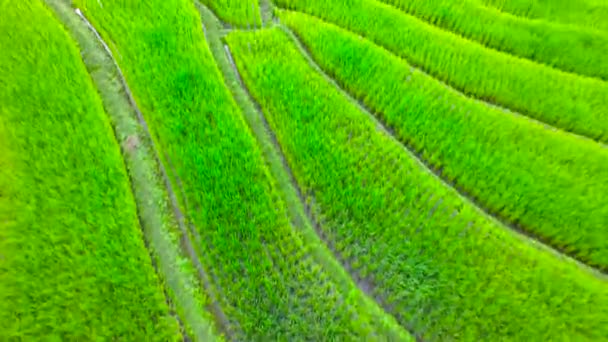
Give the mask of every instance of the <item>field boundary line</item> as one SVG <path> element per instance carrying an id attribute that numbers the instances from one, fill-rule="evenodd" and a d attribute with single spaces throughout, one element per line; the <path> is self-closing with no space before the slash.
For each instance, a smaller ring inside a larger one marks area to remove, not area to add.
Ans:
<path id="1" fill-rule="evenodd" d="M 120 124 L 111 121 L 116 117 L 107 111 L 105 105 L 99 90 L 97 82 L 90 73 L 89 65 L 85 62 L 84 53 L 79 43 L 75 41 L 74 34 L 63 21 L 59 13 L 59 3 L 52 0 L 47 0 L 46 3 L 57 20 L 63 26 L 73 42 L 79 49 L 81 59 L 86 68 L 89 79 L 97 91 L 97 95 L 103 104 L 105 118 L 111 126 L 114 140 L 120 150 L 122 166 L 129 179 L 129 187 L 134 204 L 135 204 L 138 227 L 142 235 L 142 241 L 155 273 L 158 282 L 163 293 L 164 300 L 168 307 L 170 315 L 179 323 L 181 337 L 183 341 L 190 341 L 187 332 L 184 327 L 184 323 L 177 311 L 176 306 L 173 299 L 170 295 L 167 287 L 161 283 L 167 278 L 160 269 L 158 262 L 159 257 L 150 246 L 154 243 L 148 240 L 146 230 L 146 219 L 139 201 L 138 190 L 137 178 L 131 168 L 135 161 L 135 151 L 139 146 L 134 145 L 130 146 L 129 139 L 122 145 L 120 136 L 122 133 L 119 129 Z M 130 137 L 140 138 L 138 132 Z M 138 140 L 131 140 L 132 142 Z"/>
<path id="2" fill-rule="evenodd" d="M 242 79 L 229 48 L 222 40 L 222 23 L 206 5 L 196 2 L 203 24 L 206 28 L 209 47 L 222 74 L 225 84 L 242 113 L 244 120 L 261 150 L 262 154 L 270 172 L 272 181 L 285 204 L 291 225 L 302 235 L 304 243 L 309 246 L 315 261 L 322 266 L 345 294 L 348 290 L 359 289 L 360 293 L 362 304 L 375 314 L 389 320 L 384 330 L 395 335 L 403 341 L 405 332 L 399 323 L 365 292 L 361 290 L 358 283 L 350 276 L 342 265 L 342 260 L 338 260 L 325 242 L 318 234 L 319 224 L 311 214 L 309 207 L 305 205 L 305 201 L 300 187 L 296 180 L 277 139 L 259 105 L 250 94 Z M 274 21 L 269 24 L 274 26 Z"/>
<path id="3" fill-rule="evenodd" d="M 209 296 L 212 303 L 207 308 L 215 317 L 217 326 L 225 335 L 226 339 L 231 339 L 230 329 L 228 321 L 218 304 L 216 299 L 217 295 L 211 286 L 209 278 L 190 239 L 193 229 L 189 229 L 183 212 L 181 208 L 169 176 L 162 160 L 161 153 L 152 136 L 147 123 L 134 98 L 126 81 L 126 79 L 111 50 L 99 33 L 86 17 L 79 9 L 75 9 L 75 13 L 79 16 L 95 36 L 115 66 L 116 70 L 125 93 L 132 108 L 136 114 L 138 122 L 143 132 L 144 137 L 151 149 L 166 190 L 168 195 L 172 210 L 181 234 L 180 242 L 188 257 L 194 265 L 200 280 L 205 291 Z M 171 166 L 168 156 L 164 156 L 167 161 Z M 181 188 L 181 183 L 178 179 L 178 188 Z"/>
<path id="4" fill-rule="evenodd" d="M 486 49 L 488 49 L 498 53 L 507 55 L 514 58 L 521 59 L 558 71 L 580 77 L 594 79 L 603 82 L 607 82 L 607 80 L 597 76 L 592 76 L 562 69 L 531 58 L 518 55 L 489 46 L 475 39 L 466 36 L 452 29 L 445 28 L 437 25 L 424 18 L 406 11 L 390 3 L 385 2 L 385 0 L 370 0 L 382 5 L 387 6 L 400 13 L 414 18 L 440 31 L 455 35 L 459 38 L 478 45 Z M 515 17 L 519 20 L 526 21 L 530 21 L 530 19 Z M 559 24 L 552 22 L 548 25 L 559 25 Z M 584 30 L 581 26 L 577 28 Z M 483 8 L 488 8 L 485 6 L 480 6 Z M 598 32 L 590 32 L 594 34 Z"/>
<path id="5" fill-rule="evenodd" d="M 513 224 L 509 222 L 478 204 L 476 200 L 466 190 L 443 177 L 440 171 L 428 164 L 421 155 L 407 144 L 397 137 L 393 130 L 380 119 L 359 100 L 353 97 L 343 88 L 318 65 L 312 56 L 305 44 L 300 40 L 298 36 L 287 27 L 282 24 L 278 27 L 285 32 L 292 40 L 298 48 L 311 67 L 321 74 L 325 80 L 337 89 L 339 93 L 349 100 L 356 107 L 370 118 L 377 128 L 389 137 L 397 141 L 406 154 L 411 158 L 424 170 L 438 181 L 449 190 L 454 192 L 460 199 L 472 206 L 479 215 L 489 220 L 505 230 L 513 233 L 516 237 L 530 245 L 550 253 L 557 258 L 561 260 L 573 263 L 597 277 L 608 281 L 608 275 L 604 270 L 588 265 L 560 249 L 554 247 L 543 239 L 527 231 L 521 226 Z"/>
<path id="6" fill-rule="evenodd" d="M 142 235 L 142 240 L 151 264 L 163 293 L 164 300 L 168 307 L 170 315 L 176 320 L 180 328 L 180 333 L 183 341 L 190 341 L 182 319 L 177 312 L 175 302 L 168 290 L 162 283 L 167 277 L 160 269 L 158 263 L 161 258 L 151 246 L 156 243 L 147 231 L 150 225 L 159 224 L 158 220 L 152 224 L 145 214 L 141 204 L 141 191 L 149 190 L 152 186 L 147 188 L 138 182 L 139 178 L 134 174 L 138 171 L 132 169 L 137 163 L 136 151 L 146 149 L 147 145 L 140 149 L 138 140 L 141 132 L 137 131 L 133 134 L 129 135 L 123 145 L 121 136 L 127 134 L 124 127 L 128 118 L 126 120 L 118 115 L 113 114 L 106 108 L 105 97 L 98 88 L 100 86 L 99 81 L 91 74 L 91 66 L 85 58 L 86 53 L 84 48 L 77 39 L 77 29 L 65 22 L 72 13 L 71 8 L 58 0 L 46 0 L 45 3 L 52 14 L 65 30 L 71 41 L 79 50 L 81 60 L 86 69 L 89 80 L 94 87 L 103 106 L 105 118 L 111 126 L 114 140 L 119 147 L 121 156 L 122 166 L 129 180 L 129 187 L 133 201 L 135 205 L 138 227 Z M 107 74 L 107 69 L 102 73 Z M 144 169 L 150 165 L 143 166 Z M 160 225 L 164 225 L 161 221 Z"/>
<path id="7" fill-rule="evenodd" d="M 522 119 L 534 124 L 542 126 L 543 128 L 564 134 L 586 141 L 594 143 L 604 148 L 608 149 L 608 144 L 581 134 L 576 133 L 565 129 L 554 126 L 538 119 L 532 117 L 525 113 L 516 111 L 481 97 L 469 96 L 459 89 L 436 77 L 426 71 L 419 65 L 397 54 L 383 45 L 376 42 L 368 37 L 362 35 L 349 29 L 310 13 L 278 7 L 281 11 L 302 14 L 316 19 L 326 24 L 334 26 L 344 31 L 362 38 L 367 42 L 382 50 L 390 55 L 403 61 L 409 65 L 413 72 L 419 73 L 428 77 L 442 86 L 447 90 L 470 101 L 474 101 L 486 106 Z M 280 25 L 291 31 L 291 30 L 281 23 Z"/>
<path id="8" fill-rule="evenodd" d="M 462 34 L 450 29 L 447 29 L 432 23 L 427 20 L 399 8 L 382 0 L 367 0 L 369 1 L 373 1 L 379 4 L 384 5 L 402 14 L 409 16 L 426 24 L 438 30 L 458 37 L 458 38 L 492 51 L 497 53 L 506 55 L 510 57 L 523 60 L 560 72 L 583 78 L 592 79 L 603 82 L 608 82 L 607 80 L 597 76 L 591 76 L 564 70 L 560 68 L 546 64 L 542 62 L 529 58 L 517 55 L 491 47 L 474 39 L 467 37 Z M 550 22 L 551 25 L 556 25 L 556 22 Z M 583 29 L 582 27 L 578 27 L 579 29 Z M 524 19 L 528 21 L 530 19 Z"/>
<path id="9" fill-rule="evenodd" d="M 539 17 L 535 18 L 506 11 L 490 4 L 478 3 L 477 5 L 481 7 L 485 8 L 489 10 L 498 12 L 504 15 L 510 16 L 517 19 L 535 22 L 539 22 L 571 29 L 581 29 L 586 30 L 602 35 L 608 34 L 606 30 L 588 26 L 584 26 L 578 23 L 572 22 L 563 22 L 554 20 L 544 17 Z"/>
<path id="10" fill-rule="evenodd" d="M 322 258 L 323 252 L 328 253 L 333 260 L 323 260 L 326 262 L 318 262 L 326 267 L 326 263 L 336 262 L 348 276 L 355 286 L 366 298 L 375 302 L 379 310 L 381 307 L 383 312 L 395 320 L 394 324 L 399 325 L 391 312 L 387 311 L 387 306 L 378 301 L 373 294 L 371 289 L 366 289 L 359 274 L 354 272 L 349 262 L 340 255 L 326 235 L 321 227 L 321 225 L 315 217 L 312 206 L 306 204 L 306 200 L 301 188 L 299 185 L 287 160 L 280 144 L 260 106 L 250 93 L 242 79 L 234 61 L 229 47 L 224 45 L 226 53 L 242 87 L 258 113 L 269 136 L 291 185 L 291 187 L 298 199 L 299 205 L 306 215 L 302 218 L 306 227 L 299 227 L 309 245 L 313 246 L 313 249 L 321 248 L 325 248 L 327 251 L 315 251 L 316 260 Z M 310 236 L 306 236 L 305 229 L 311 229 L 317 239 L 313 240 Z M 298 228 L 298 224 L 292 218 L 292 224 Z M 411 336 L 416 336 L 409 329 L 408 332 Z M 286 190 L 281 188 L 281 192 Z M 313 197 L 310 193 L 308 196 Z"/>

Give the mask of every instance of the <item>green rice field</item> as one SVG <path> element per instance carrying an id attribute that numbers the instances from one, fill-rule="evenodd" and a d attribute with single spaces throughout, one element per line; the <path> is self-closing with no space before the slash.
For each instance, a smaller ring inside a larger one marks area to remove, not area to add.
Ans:
<path id="1" fill-rule="evenodd" d="M 603 0 L 465 0 L 460 2 L 440 0 L 47 0 L 0 2 L 0 341 L 608 341 L 608 3 Z"/>

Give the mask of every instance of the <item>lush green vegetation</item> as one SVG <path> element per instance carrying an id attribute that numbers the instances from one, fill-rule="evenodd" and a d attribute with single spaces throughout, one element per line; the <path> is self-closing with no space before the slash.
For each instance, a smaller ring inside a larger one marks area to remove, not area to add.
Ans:
<path id="1" fill-rule="evenodd" d="M 180 338 L 177 321 L 169 315 L 164 296 L 143 241 L 125 168 L 110 125 L 77 50 L 67 34 L 40 2 L 4 2 L 0 2 L 0 32 L 4 33 L 0 38 L 0 121 L 2 152 L 1 162 L 0 182 L 3 186 L 0 209 L 0 340 L 117 340 L 172 341 Z"/>
<path id="2" fill-rule="evenodd" d="M 189 252 L 185 246 L 183 253 L 180 248 L 186 228 L 179 221 L 180 212 L 175 214 L 170 194 L 174 189 L 167 189 L 165 184 L 166 180 L 153 147 L 150 143 L 146 130 L 142 127 L 135 109 L 126 93 L 128 90 L 121 80 L 121 76 L 110 55 L 106 52 L 94 33 L 78 15 L 68 6 L 70 1 L 60 0 L 45 0 L 79 45 L 82 58 L 101 97 L 104 106 L 113 124 L 117 138 L 123 147 L 123 155 L 131 181 L 142 228 L 147 242 L 147 246 L 151 252 L 162 280 L 165 284 L 166 292 L 181 320 L 187 334 L 195 341 L 211 341 L 218 340 L 218 334 L 214 331 L 213 320 L 206 308 L 211 303 L 201 289 L 193 263 L 188 259 Z"/>
<path id="3" fill-rule="evenodd" d="M 194 234 L 201 262 L 209 274 L 212 289 L 227 320 L 218 317 L 218 324 L 237 340 L 327 340 L 359 340 L 375 336 L 383 339 L 395 329 L 382 317 L 370 312 L 358 311 L 359 294 L 342 292 L 333 279 L 316 261 L 300 233 L 293 230 L 287 218 L 285 206 L 272 183 L 258 147 L 224 83 L 207 45 L 193 3 L 183 0 L 104 2 L 102 9 L 96 0 L 78 2 L 116 52 L 120 64 L 158 145 L 165 154 L 164 162 L 172 166 L 172 180 L 181 190 L 180 201 L 187 210 L 188 219 L 194 226 Z"/>
<path id="4" fill-rule="evenodd" d="M 560 69 L 606 80 L 608 79 L 608 41 L 608 34 L 598 32 L 594 30 L 586 30 L 576 27 L 570 27 L 539 21 L 534 21 L 512 16 L 484 6 L 468 1 L 455 2 L 450 0 L 380 0 L 395 6 L 414 16 L 432 24 L 462 35 L 495 49 L 540 62 Z"/>
<path id="5" fill-rule="evenodd" d="M 508 13 L 533 19 L 541 19 L 575 25 L 582 27 L 589 27 L 604 31 L 608 31 L 608 4 L 602 0 L 579 0 L 575 1 L 565 0 L 474 0 Z"/>
<path id="6" fill-rule="evenodd" d="M 261 14 L 258 0 L 194 0 L 199 1 L 208 6 L 223 20 L 228 23 L 244 28 L 250 28 L 261 27 Z"/>
<path id="7" fill-rule="evenodd" d="M 269 167 L 273 179 L 286 206 L 291 219 L 292 225 L 302 233 L 305 243 L 310 247 L 310 251 L 327 271 L 330 272 L 339 286 L 338 290 L 343 293 L 349 293 L 357 310 L 387 321 L 391 331 L 387 331 L 390 340 L 407 340 L 409 336 L 402 328 L 398 328 L 396 322 L 384 312 L 372 299 L 358 291 L 355 282 L 342 266 L 330 250 L 331 247 L 326 245 L 316 233 L 314 228 L 315 224 L 307 214 L 305 206 L 298 193 L 298 186 L 285 163 L 284 157 L 280 153 L 280 146 L 277 146 L 272 136 L 272 132 L 264 120 L 263 114 L 259 112 L 240 80 L 235 65 L 230 61 L 221 38 L 221 25 L 211 12 L 203 6 L 199 6 L 201 17 L 206 28 L 206 36 L 213 55 L 226 80 L 228 86 L 258 141 Z"/>
<path id="8" fill-rule="evenodd" d="M 504 106 L 555 126 L 608 143 L 608 83 L 598 80 L 565 73 L 527 60 L 521 59 L 496 51 L 437 28 L 385 4 L 372 0 L 323 1 L 308 0 L 276 0 L 279 5 L 309 13 L 349 29 L 370 39 L 408 60 L 412 65 L 419 66 L 432 75 L 469 95 Z"/>
<path id="9" fill-rule="evenodd" d="M 608 270 L 608 233 L 604 224 L 608 221 L 608 201 L 604 194 L 608 193 L 608 150 L 595 142 L 555 130 L 550 130 L 525 118 L 508 114 L 449 90 L 429 76 L 412 70 L 406 62 L 356 35 L 302 13 L 281 11 L 280 18 L 297 33 L 318 63 L 359 99 L 380 115 L 385 122 L 394 129 L 400 140 L 422 153 L 423 158 L 437 170 L 442 170 L 443 176 L 465 190 L 491 211 L 511 222 L 518 223 L 537 236 L 562 250 L 566 250 L 587 263 Z"/>
<path id="10" fill-rule="evenodd" d="M 371 119 L 345 98 L 308 65 L 285 33 L 276 29 L 231 33 L 227 39 L 236 56 L 237 64 L 249 89 L 265 111 L 298 181 L 309 201 L 321 217 L 326 234 L 355 267 L 365 274 L 387 301 L 400 322 L 424 340 L 497 340 L 506 338 L 516 340 L 587 339 L 592 340 L 604 338 L 608 333 L 605 323 L 608 316 L 608 289 L 603 281 L 567 261 L 535 247 L 480 214 L 467 202 L 437 180 L 401 148 L 400 144 L 379 129 Z"/>
<path id="11" fill-rule="evenodd" d="M 54 0 L 15 2 L 0 0 L 0 335 L 0 340 L 251 341 L 441 341 L 547 340 L 598 341 L 608 339 L 608 121 L 608 6 L 601 0 L 580 0 L 575 5 L 562 0 L 465 0 L 460 2 L 405 0 Z"/>

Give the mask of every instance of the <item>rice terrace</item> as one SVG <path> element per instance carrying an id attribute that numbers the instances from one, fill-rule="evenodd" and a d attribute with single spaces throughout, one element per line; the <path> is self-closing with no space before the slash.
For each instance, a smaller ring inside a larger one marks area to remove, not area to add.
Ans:
<path id="1" fill-rule="evenodd" d="M 0 341 L 608 341 L 608 0 L 0 0 Z"/>

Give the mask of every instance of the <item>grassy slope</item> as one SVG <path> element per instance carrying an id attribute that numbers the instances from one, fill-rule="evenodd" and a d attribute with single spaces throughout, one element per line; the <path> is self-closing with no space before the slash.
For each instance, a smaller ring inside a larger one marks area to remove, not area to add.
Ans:
<path id="1" fill-rule="evenodd" d="M 121 156 L 110 126 L 77 51 L 67 35 L 40 2 L 3 3 L 0 7 L 3 17 L 0 26 L 0 32 L 11 33 L 0 38 L 3 53 L 0 57 L 0 110 L 5 132 L 4 141 L 10 145 L 11 174 L 17 181 L 11 189 L 3 211 L 0 269 L 0 339 L 38 339 L 42 338 L 72 340 L 96 339 L 153 340 L 165 341 L 179 339 L 177 322 L 170 315 L 143 241 L 137 219 L 135 206 Z"/>
<path id="2" fill-rule="evenodd" d="M 379 131 L 373 122 L 343 97 L 309 66 L 285 34 L 277 29 L 247 33 L 233 33 L 226 37 L 237 58 L 237 64 L 253 95 L 261 104 L 309 201 L 316 204 L 322 216 L 326 233 L 358 269 L 367 274 L 387 300 L 400 321 L 424 339 L 496 340 L 502 338 L 542 340 L 552 338 L 595 339 L 608 337 L 605 321 L 608 316 L 608 292 L 605 283 L 568 262 L 533 247 L 481 216 L 453 192 L 440 184 L 405 153 L 398 143 Z"/>
<path id="3" fill-rule="evenodd" d="M 312 340 L 365 338 L 372 332 L 383 334 L 383 323 L 379 318 L 357 310 L 356 303 L 349 293 L 342 293 L 324 269 L 315 262 L 302 238 L 288 223 L 285 207 L 274 189 L 260 152 L 228 90 L 205 42 L 200 21 L 191 2 L 184 0 L 141 2 L 137 1 L 119 2 L 105 1 L 102 10 L 96 0 L 81 1 L 87 14 L 115 49 L 121 66 L 156 139 L 174 166 L 173 181 L 182 185 L 181 202 L 188 206 L 188 218 L 195 226 L 201 261 L 209 272 L 214 290 L 224 295 L 218 301 L 229 320 L 227 329 L 239 340 L 307 339 Z"/>
<path id="4" fill-rule="evenodd" d="M 608 199 L 604 196 L 608 191 L 608 150 L 594 142 L 557 131 L 547 129 L 522 117 L 510 115 L 445 89 L 442 85 L 424 74 L 412 73 L 407 63 L 373 44 L 337 27 L 301 13 L 281 11 L 281 19 L 297 33 L 319 64 L 359 99 L 380 115 L 396 132 L 400 140 L 407 143 L 422 153 L 423 158 L 447 178 L 479 200 L 484 206 L 508 221 L 520 224 L 536 236 L 590 264 L 608 271 L 608 231 L 604 228 L 608 218 Z"/>
<path id="5" fill-rule="evenodd" d="M 561 72 L 536 63 L 486 48 L 479 44 L 429 25 L 392 7 L 373 0 L 324 1 L 304 0 L 277 0 L 278 5 L 291 9 L 295 9 L 309 13 L 361 34 L 406 59 L 412 64 L 420 67 L 432 75 L 469 95 L 495 103 L 520 112 L 555 126 L 608 143 L 608 83 L 595 79 L 587 78 Z"/>
<path id="6" fill-rule="evenodd" d="M 92 32 L 70 6 L 71 0 L 45 0 L 68 30 L 79 46 L 83 60 L 102 99 L 104 107 L 113 123 L 116 134 L 122 146 L 131 146 L 124 149 L 124 157 L 131 180 L 142 226 L 149 248 L 153 253 L 155 260 L 168 294 L 188 333 L 196 341 L 211 341 L 219 339 L 213 328 L 213 320 L 205 308 L 209 303 L 209 299 L 205 297 L 198 282 L 195 268 L 187 257 L 180 249 L 180 240 L 182 236 L 176 214 L 173 210 L 154 150 L 146 133 L 138 121 L 137 114 L 131 104 L 121 81 L 119 72 L 112 59 Z"/>
<path id="7" fill-rule="evenodd" d="M 608 59 L 604 57 L 608 54 L 608 34 L 601 33 L 594 30 L 586 30 L 576 27 L 571 27 L 520 18 L 468 1 L 455 2 L 448 0 L 381 0 L 403 10 L 408 13 L 433 24 L 479 42 L 492 48 L 555 67 L 559 69 L 605 80 L 608 80 Z"/>
<path id="8" fill-rule="evenodd" d="M 515 15 L 535 19 L 543 19 L 568 24 L 576 25 L 582 27 L 589 27 L 608 32 L 608 5 L 602 0 L 580 0 L 576 1 L 564 0 L 475 0 L 484 4 Z"/>
<path id="9" fill-rule="evenodd" d="M 221 19 L 226 22 L 243 28 L 250 27 L 261 27 L 261 17 L 259 4 L 259 0 L 194 0 L 196 1 L 200 1 L 204 4 L 212 9 L 217 15 Z"/>

